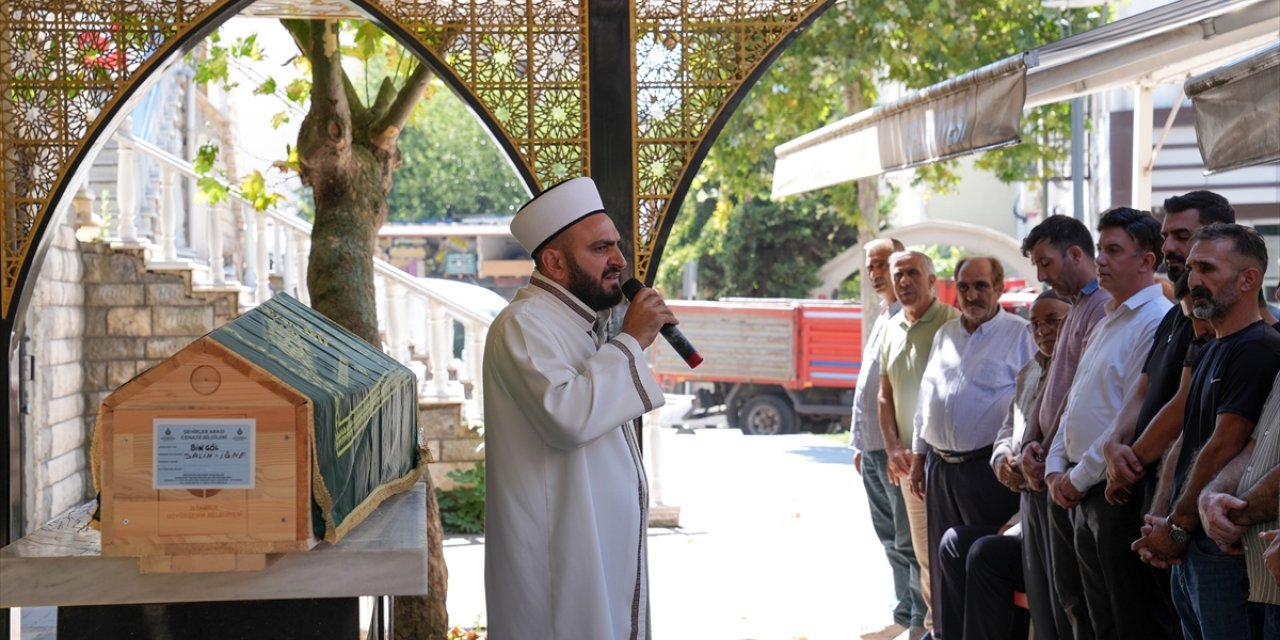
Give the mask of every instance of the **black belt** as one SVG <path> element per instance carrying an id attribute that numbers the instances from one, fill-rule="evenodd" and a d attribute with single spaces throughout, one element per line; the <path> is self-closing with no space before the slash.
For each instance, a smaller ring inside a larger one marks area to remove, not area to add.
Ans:
<path id="1" fill-rule="evenodd" d="M 993 446 L 987 446 L 979 449 L 963 452 L 954 452 L 935 448 L 931 450 L 943 461 L 952 464 L 960 464 L 981 458 L 989 460 L 992 454 Z"/>

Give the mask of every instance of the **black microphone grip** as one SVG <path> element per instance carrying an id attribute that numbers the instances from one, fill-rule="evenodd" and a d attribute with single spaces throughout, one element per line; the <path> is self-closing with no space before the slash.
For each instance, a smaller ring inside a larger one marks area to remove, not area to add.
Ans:
<path id="1" fill-rule="evenodd" d="M 702 363 L 703 359 L 695 348 L 674 324 L 666 324 L 660 329 L 660 333 L 690 367 L 695 368 Z M 644 287 L 642 283 L 636 279 L 632 278 L 622 284 L 622 290 L 629 302 L 638 291 Z"/>

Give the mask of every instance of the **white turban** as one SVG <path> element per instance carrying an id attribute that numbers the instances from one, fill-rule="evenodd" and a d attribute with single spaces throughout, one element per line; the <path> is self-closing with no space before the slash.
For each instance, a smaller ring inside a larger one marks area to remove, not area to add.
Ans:
<path id="1" fill-rule="evenodd" d="M 511 222 L 510 229 L 517 241 L 532 254 L 568 227 L 587 216 L 605 211 L 600 194 L 593 180 L 589 177 L 578 177 L 554 185 L 521 207 Z"/>

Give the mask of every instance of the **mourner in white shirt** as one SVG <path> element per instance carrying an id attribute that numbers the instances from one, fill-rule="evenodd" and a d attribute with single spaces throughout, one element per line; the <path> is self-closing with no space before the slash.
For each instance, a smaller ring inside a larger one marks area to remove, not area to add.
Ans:
<path id="1" fill-rule="evenodd" d="M 1002 486 L 989 465 L 994 441 L 1014 399 L 1017 374 L 1037 351 L 1025 319 L 1002 310 L 998 302 L 1004 287 L 1004 271 L 999 261 L 988 256 L 963 259 L 956 268 L 956 287 L 962 315 L 944 324 L 936 333 L 921 383 L 913 442 L 912 490 L 924 494 L 930 562 L 933 584 L 939 580 L 938 550 L 944 534 L 954 526 L 998 527 L 1018 511 L 1019 497 Z M 933 589 L 934 635 L 944 638 L 961 636 L 963 601 L 948 601 L 947 589 Z"/>
<path id="2" fill-rule="evenodd" d="M 1140 534 L 1142 511 L 1139 499 L 1112 507 L 1105 498 L 1105 463 L 1100 455 L 1091 456 L 1101 467 L 1077 466 L 1092 447 L 1098 452 L 1105 443 L 1104 435 L 1138 384 L 1148 349 L 1160 321 L 1172 306 L 1153 276 L 1161 255 L 1160 223 L 1149 213 L 1119 206 L 1104 213 L 1099 222 L 1097 265 L 1099 285 L 1112 296 L 1104 318 L 1096 325 L 1083 352 L 1060 421 L 1060 435 L 1053 441 L 1046 464 L 1046 483 L 1055 502 L 1071 512 L 1074 535 L 1070 550 L 1077 559 L 1091 626 L 1096 637 L 1165 637 L 1164 621 L 1170 614 L 1161 597 L 1158 578 L 1128 547 Z M 1052 544 L 1066 544 L 1054 538 Z"/>
<path id="3" fill-rule="evenodd" d="M 650 637 L 646 543 L 648 488 L 633 420 L 665 402 L 663 394 L 642 355 L 663 325 L 677 322 L 658 293 L 646 288 L 633 296 L 617 336 L 604 335 L 611 309 L 622 301 L 621 276 L 626 264 L 619 234 L 590 178 L 576 178 L 548 189 L 517 212 L 511 226 L 513 235 L 534 257 L 536 272 L 489 328 L 484 360 L 487 478 L 486 523 L 486 595 L 490 638 L 541 640 L 581 638 L 629 639 Z"/>

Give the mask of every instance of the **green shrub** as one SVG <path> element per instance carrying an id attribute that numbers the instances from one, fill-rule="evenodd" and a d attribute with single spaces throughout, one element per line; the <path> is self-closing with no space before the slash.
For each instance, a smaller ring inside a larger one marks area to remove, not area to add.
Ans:
<path id="1" fill-rule="evenodd" d="M 485 486 L 485 470 L 483 462 L 478 462 L 472 468 L 455 470 L 448 473 L 448 477 L 459 483 L 455 489 L 448 491 L 436 489 L 444 533 L 478 534 L 484 532 Z"/>

